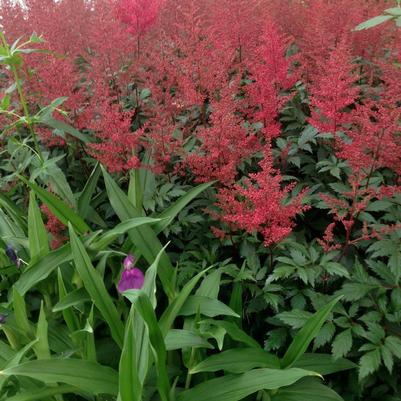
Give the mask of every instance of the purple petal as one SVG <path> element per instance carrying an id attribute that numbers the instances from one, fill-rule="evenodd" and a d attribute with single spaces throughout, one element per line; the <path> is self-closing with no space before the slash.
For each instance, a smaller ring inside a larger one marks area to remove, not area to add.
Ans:
<path id="1" fill-rule="evenodd" d="M 118 291 L 121 293 L 130 289 L 141 289 L 144 283 L 144 275 L 142 271 L 140 269 L 136 268 L 130 268 L 132 269 L 127 269 L 123 270 L 120 281 L 118 285 Z"/>
<path id="2" fill-rule="evenodd" d="M 134 256 L 129 254 L 124 260 L 123 263 L 124 268 L 127 269 L 132 269 L 134 266 Z"/>

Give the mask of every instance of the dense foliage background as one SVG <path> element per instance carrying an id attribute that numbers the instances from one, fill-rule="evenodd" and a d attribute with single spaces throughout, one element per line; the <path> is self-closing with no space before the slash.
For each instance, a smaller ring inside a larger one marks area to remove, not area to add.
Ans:
<path id="1" fill-rule="evenodd" d="M 0 367 L 0 400 L 152 400 L 203 401 L 268 400 L 273 401 L 400 400 L 401 350 L 401 140 L 399 124 L 401 109 L 400 41 L 401 8 L 396 2 L 377 0 L 26 0 L 24 6 L 9 0 L 1 0 L 0 103 Z M 312 376 L 325 375 L 325 382 Z"/>

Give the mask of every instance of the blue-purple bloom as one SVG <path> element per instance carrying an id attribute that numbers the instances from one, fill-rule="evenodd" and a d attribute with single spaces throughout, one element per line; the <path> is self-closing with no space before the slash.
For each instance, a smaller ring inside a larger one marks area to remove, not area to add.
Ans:
<path id="1" fill-rule="evenodd" d="M 17 254 L 15 250 L 11 245 L 7 245 L 5 253 L 7 255 L 11 262 L 13 262 L 16 266 L 18 268 L 20 267 L 21 261 Z"/>
<path id="2" fill-rule="evenodd" d="M 134 266 L 134 258 L 132 255 L 128 255 L 124 260 L 123 264 L 124 268 L 118 286 L 118 291 L 121 293 L 130 289 L 141 289 L 144 283 L 144 275 L 142 271 L 138 268 Z"/>
<path id="3" fill-rule="evenodd" d="M 3 314 L 0 314 L 0 324 L 2 324 L 6 322 L 7 315 Z"/>

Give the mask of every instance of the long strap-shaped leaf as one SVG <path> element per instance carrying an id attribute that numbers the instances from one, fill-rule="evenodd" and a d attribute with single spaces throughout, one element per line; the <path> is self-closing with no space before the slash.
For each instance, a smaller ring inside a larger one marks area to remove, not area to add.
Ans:
<path id="1" fill-rule="evenodd" d="M 16 288 L 21 295 L 23 295 L 38 283 L 43 280 L 47 278 L 60 264 L 67 262 L 72 259 L 70 244 L 67 244 L 51 252 L 47 255 L 39 260 L 34 264 L 29 266 L 29 268 L 23 273 L 15 284 Z"/>
<path id="2" fill-rule="evenodd" d="M 177 397 L 177 401 L 238 401 L 260 390 L 274 390 L 282 387 L 291 385 L 304 377 L 317 375 L 316 373 L 297 368 L 293 368 L 285 370 L 273 369 L 263 368 L 265 369 L 255 369 L 239 375 L 226 375 L 220 378 L 210 380 L 196 386 L 192 389 L 183 392 Z"/>
<path id="3" fill-rule="evenodd" d="M 303 355 L 314 338 L 319 332 L 325 321 L 332 310 L 341 297 L 337 297 L 330 302 L 325 306 L 318 311 L 309 319 L 301 330 L 297 334 L 290 345 L 281 362 L 281 366 L 284 368 L 290 367 Z"/>
<path id="4" fill-rule="evenodd" d="M 167 356 L 165 344 L 163 336 L 158 324 L 156 316 L 151 302 L 148 296 L 142 291 L 137 291 L 137 295 L 133 303 L 135 310 L 139 312 L 146 324 L 148 329 L 149 337 L 155 361 L 158 378 L 158 386 L 159 394 L 162 400 L 163 401 L 169 401 L 171 389 L 167 372 Z"/>
<path id="5" fill-rule="evenodd" d="M 119 187 L 106 171 L 102 168 L 107 191 L 112 207 L 122 222 L 134 218 L 143 217 L 141 213 L 137 210 L 129 200 L 127 196 Z M 163 248 L 163 247 L 153 230 L 147 224 L 139 227 L 130 229 L 128 233 L 131 240 L 150 264 L 155 260 L 158 254 Z M 159 274 L 164 290 L 171 300 L 174 296 L 174 289 L 172 283 L 173 267 L 167 254 L 163 252 L 160 259 Z"/>
<path id="6" fill-rule="evenodd" d="M 123 347 L 119 365 L 119 395 L 121 401 L 141 401 L 142 397 L 142 384 L 139 377 L 137 359 L 136 351 L 137 343 L 133 327 L 133 320 L 134 312 L 132 307 L 127 324 L 125 332 L 124 345 Z"/>
<path id="7" fill-rule="evenodd" d="M 35 360 L 2 370 L 0 374 L 7 376 L 23 376 L 38 380 L 47 384 L 62 383 L 69 384 L 94 395 L 101 394 L 106 394 L 117 395 L 118 391 L 118 373 L 112 369 L 93 362 L 76 359 L 50 359 L 48 360 Z"/>
<path id="8" fill-rule="evenodd" d="M 69 224 L 69 229 L 71 245 L 71 249 L 76 268 L 83 282 L 86 289 L 95 305 L 98 309 L 108 324 L 113 338 L 121 348 L 123 344 L 124 334 L 124 328 L 116 308 L 110 296 L 107 291 L 105 286 L 99 273 L 93 266 L 89 257 L 82 243 L 75 233 L 73 227 Z"/>
<path id="9" fill-rule="evenodd" d="M 79 215 L 64 202 L 59 199 L 54 195 L 32 182 L 29 182 L 22 177 L 21 178 L 35 193 L 40 199 L 63 224 L 67 226 L 70 221 L 75 230 L 82 234 L 86 232 L 91 230 L 90 228 Z"/>

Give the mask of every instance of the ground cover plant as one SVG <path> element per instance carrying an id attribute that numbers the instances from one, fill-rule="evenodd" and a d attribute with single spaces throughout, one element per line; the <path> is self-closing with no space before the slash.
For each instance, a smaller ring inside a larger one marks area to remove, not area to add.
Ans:
<path id="1" fill-rule="evenodd" d="M 401 346 L 401 138 L 399 124 L 401 108 L 400 2 L 380 0 L 27 0 L 22 2 L 0 0 L 0 400 L 236 401 L 318 401 L 401 400 Z"/>

